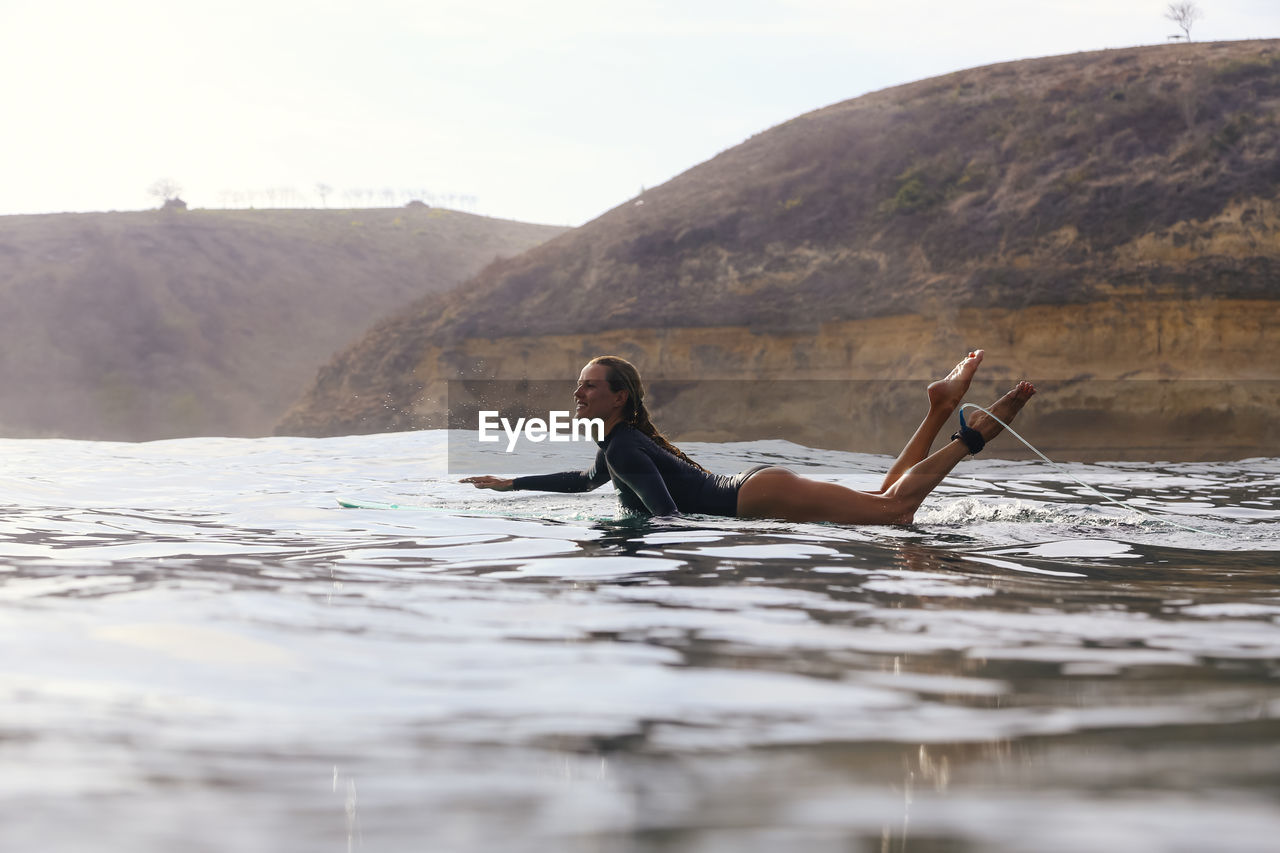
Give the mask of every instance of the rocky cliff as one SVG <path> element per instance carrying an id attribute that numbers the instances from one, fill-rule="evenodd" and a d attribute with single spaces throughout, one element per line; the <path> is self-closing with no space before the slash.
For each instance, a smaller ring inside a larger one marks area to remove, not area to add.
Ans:
<path id="1" fill-rule="evenodd" d="M 310 393 L 282 423 L 280 431 L 319 434 L 442 425 L 454 379 L 572 377 L 589 356 L 612 351 L 635 360 L 650 380 L 672 380 L 660 405 L 666 429 L 684 438 L 785 437 L 821 446 L 891 451 L 919 415 L 920 383 L 948 367 L 969 347 L 984 346 L 991 355 L 983 375 L 1005 381 L 1023 375 L 1046 386 L 1025 420 L 1038 443 L 1072 456 L 1130 457 L 1274 454 L 1277 437 L 1280 289 L 1280 42 L 1261 41 L 1134 48 L 996 65 L 889 89 L 814 112 L 761 134 L 572 232 L 482 272 L 463 288 L 382 325 L 323 369 Z"/>

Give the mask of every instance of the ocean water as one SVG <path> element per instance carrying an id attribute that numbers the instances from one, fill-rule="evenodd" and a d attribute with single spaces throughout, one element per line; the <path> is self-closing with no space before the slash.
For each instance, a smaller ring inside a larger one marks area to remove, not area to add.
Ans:
<path id="1" fill-rule="evenodd" d="M 196 439 L 138 444 L 0 440 L 0 849 L 54 851 L 818 851 L 1273 851 L 1280 834 L 1280 459 L 1188 464 L 1044 464 L 979 458 L 962 464 L 907 528 L 857 528 L 698 518 L 653 522 L 619 517 L 610 487 L 585 495 L 480 492 L 454 482 L 444 431 L 326 439 Z M 856 487 L 876 486 L 888 459 L 771 442 L 685 447 L 713 471 L 773 462 Z M 340 509 L 339 497 L 414 505 L 420 509 Z M 530 464 L 563 469 L 561 448 Z M 1077 478 L 1126 504 L 1106 503 Z"/>

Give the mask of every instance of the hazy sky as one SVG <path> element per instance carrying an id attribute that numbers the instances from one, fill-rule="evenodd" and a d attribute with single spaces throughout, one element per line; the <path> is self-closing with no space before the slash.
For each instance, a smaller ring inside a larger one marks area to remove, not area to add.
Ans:
<path id="1" fill-rule="evenodd" d="M 526 221 L 578 225 L 773 125 L 811 110 L 884 87 L 986 63 L 1046 55 L 1162 42 L 1175 31 L 1160 0 L 887 0 L 524 0 L 219 0 L 0 0 L 0 214 L 153 208 L 148 189 L 163 177 L 176 181 L 190 206 L 322 206 L 317 184 L 331 186 L 327 206 L 345 206 L 404 201 L 403 191 L 427 191 L 439 204 Z M 1198 0 L 1205 17 L 1192 29 L 1196 41 L 1280 37 L 1280 0 Z"/>

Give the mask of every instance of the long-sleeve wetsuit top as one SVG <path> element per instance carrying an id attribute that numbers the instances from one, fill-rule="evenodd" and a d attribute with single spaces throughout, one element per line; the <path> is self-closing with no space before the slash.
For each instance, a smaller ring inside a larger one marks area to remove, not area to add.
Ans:
<path id="1" fill-rule="evenodd" d="M 649 437 L 627 424 L 619 424 L 601 442 L 592 467 L 586 470 L 514 478 L 512 489 L 560 492 L 583 492 L 594 489 L 612 479 L 622 505 L 630 511 L 657 516 L 691 513 L 735 516 L 739 478 L 706 473 L 660 447 Z"/>

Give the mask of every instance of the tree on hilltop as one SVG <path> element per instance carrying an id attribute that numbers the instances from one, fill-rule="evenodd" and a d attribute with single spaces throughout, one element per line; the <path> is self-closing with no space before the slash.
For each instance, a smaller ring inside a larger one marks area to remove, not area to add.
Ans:
<path id="1" fill-rule="evenodd" d="M 1189 42 L 1191 38 L 1190 33 L 1192 25 L 1204 15 L 1193 0 L 1178 0 L 1178 2 L 1170 2 L 1164 17 L 1173 22 L 1183 30 L 1185 40 Z"/>
<path id="2" fill-rule="evenodd" d="M 182 201 L 178 198 L 183 188 L 171 178 L 163 178 L 158 180 L 148 188 L 147 194 L 156 198 L 160 202 L 162 207 L 173 207 L 175 202 Z"/>

